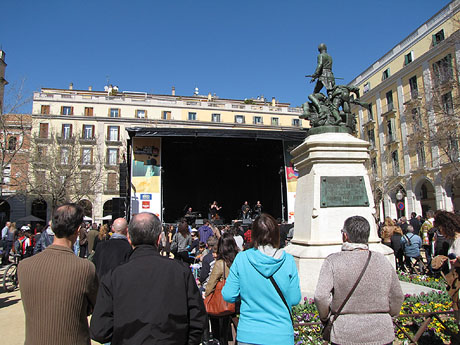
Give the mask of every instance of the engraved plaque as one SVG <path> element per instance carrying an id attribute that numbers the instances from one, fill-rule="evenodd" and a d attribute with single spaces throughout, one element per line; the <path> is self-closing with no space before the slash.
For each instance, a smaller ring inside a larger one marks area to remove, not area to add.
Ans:
<path id="1" fill-rule="evenodd" d="M 364 177 L 360 176 L 321 176 L 320 193 L 320 208 L 335 207 L 369 207 L 369 202 L 364 181 Z"/>

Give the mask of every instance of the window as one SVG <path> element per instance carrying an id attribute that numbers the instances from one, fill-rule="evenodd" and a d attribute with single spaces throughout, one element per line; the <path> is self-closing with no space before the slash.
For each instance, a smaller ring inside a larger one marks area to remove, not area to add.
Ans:
<path id="1" fill-rule="evenodd" d="M 42 188 L 43 187 L 40 187 L 45 185 L 46 177 L 46 172 L 44 171 L 37 171 L 34 173 L 35 177 L 36 185 L 39 186 L 40 190 L 42 190 Z"/>
<path id="2" fill-rule="evenodd" d="M 89 140 L 93 139 L 94 135 L 94 126 L 92 125 L 83 125 L 82 132 L 82 138 L 88 140 Z"/>
<path id="3" fill-rule="evenodd" d="M 372 103 L 370 102 L 369 102 L 368 113 L 368 120 L 371 121 L 375 118 L 373 118 Z"/>
<path id="4" fill-rule="evenodd" d="M 112 191 L 118 190 L 117 189 L 117 174 L 115 173 L 108 173 L 107 176 L 107 190 Z"/>
<path id="5" fill-rule="evenodd" d="M 39 132 L 39 138 L 48 138 L 48 132 L 49 124 L 47 123 L 40 123 Z"/>
<path id="6" fill-rule="evenodd" d="M 370 91 L 370 82 L 368 82 L 364 84 L 363 88 L 363 92 L 364 94 Z"/>
<path id="7" fill-rule="evenodd" d="M 46 158 L 47 148 L 46 146 L 37 146 L 37 155 L 38 161 L 42 159 Z"/>
<path id="8" fill-rule="evenodd" d="M 8 185 L 10 182 L 11 171 L 11 167 L 12 166 L 8 165 L 3 168 L 3 177 L 2 184 L 4 185 Z"/>
<path id="9" fill-rule="evenodd" d="M 61 138 L 66 140 L 71 138 L 72 136 L 72 124 L 63 124 L 62 127 L 62 131 Z"/>
<path id="10" fill-rule="evenodd" d="M 448 54 L 448 55 L 433 64 L 433 77 L 435 86 L 439 86 L 441 84 L 449 81 L 452 80 L 453 74 L 452 62 L 452 58 L 451 54 Z"/>
<path id="11" fill-rule="evenodd" d="M 271 120 L 271 125 L 274 126 L 278 126 L 279 124 L 279 118 L 275 117 L 272 117 Z"/>
<path id="12" fill-rule="evenodd" d="M 376 157 L 372 157 L 371 162 L 372 173 L 375 175 L 377 175 L 377 161 Z"/>
<path id="13" fill-rule="evenodd" d="M 119 135 L 119 126 L 108 126 L 107 135 L 108 141 L 118 141 L 120 140 Z"/>
<path id="14" fill-rule="evenodd" d="M 435 46 L 441 42 L 445 39 L 444 32 L 444 30 L 443 29 L 436 33 L 437 34 L 432 35 L 432 42 L 433 46 Z"/>
<path id="15" fill-rule="evenodd" d="M 65 165 L 69 164 L 69 154 L 70 156 L 69 148 L 65 147 L 62 147 L 61 150 L 61 164 Z"/>
<path id="16" fill-rule="evenodd" d="M 424 143 L 422 142 L 418 142 L 416 146 L 417 157 L 418 161 L 418 166 L 420 167 L 424 167 L 426 164 L 426 160 Z"/>
<path id="17" fill-rule="evenodd" d="M 62 106 L 61 109 L 61 115 L 73 115 L 73 107 L 69 106 Z"/>
<path id="18" fill-rule="evenodd" d="M 385 80 L 389 78 L 390 76 L 390 69 L 388 68 L 382 72 L 382 80 Z"/>
<path id="19" fill-rule="evenodd" d="M 454 136 L 450 136 L 448 139 L 448 155 L 451 162 L 455 162 L 459 161 L 459 147 L 457 138 Z"/>
<path id="20" fill-rule="evenodd" d="M 387 109 L 386 111 L 388 112 L 393 110 L 394 108 L 393 100 L 392 91 L 390 91 L 386 93 Z"/>
<path id="21" fill-rule="evenodd" d="M 263 124 L 263 120 L 262 117 L 258 116 L 254 116 L 253 119 L 253 124 L 257 125 L 261 125 Z"/>
<path id="22" fill-rule="evenodd" d="M 8 139 L 8 150 L 16 150 L 17 142 L 17 138 L 13 136 Z"/>
<path id="23" fill-rule="evenodd" d="M 396 141 L 396 135 L 394 118 L 393 118 L 387 121 L 387 127 L 388 143 Z"/>
<path id="24" fill-rule="evenodd" d="M 246 123 L 245 122 L 245 116 L 243 115 L 235 115 L 235 123 L 242 124 Z"/>
<path id="25" fill-rule="evenodd" d="M 109 111 L 109 116 L 113 118 L 121 117 L 120 116 L 120 109 L 118 108 L 110 108 Z"/>
<path id="26" fill-rule="evenodd" d="M 412 99 L 416 99 L 418 96 L 418 91 L 417 78 L 418 77 L 414 76 L 409 79 L 409 83 L 411 96 Z"/>
<path id="27" fill-rule="evenodd" d="M 108 149 L 107 150 L 107 164 L 110 165 L 117 165 L 118 163 L 118 149 L 110 148 Z"/>
<path id="28" fill-rule="evenodd" d="M 453 104 L 452 93 L 450 92 L 447 93 L 442 95 L 441 99 L 443 110 L 447 115 L 452 115 L 453 113 Z"/>
<path id="29" fill-rule="evenodd" d="M 136 110 L 136 118 L 146 118 L 146 110 Z"/>
<path id="30" fill-rule="evenodd" d="M 85 107 L 84 111 L 84 115 L 87 116 L 93 116 L 93 108 L 91 107 Z"/>
<path id="31" fill-rule="evenodd" d="M 82 148 L 81 160 L 81 164 L 84 165 L 91 165 L 92 163 L 92 148 Z"/>
<path id="32" fill-rule="evenodd" d="M 414 54 L 413 56 L 413 51 L 409 52 L 409 53 L 405 55 L 405 60 L 404 65 L 407 65 L 412 62 L 414 58 L 413 59 Z"/>
<path id="33" fill-rule="evenodd" d="M 292 120 L 292 126 L 299 127 L 301 126 L 301 120 L 297 118 L 293 119 Z"/>
<path id="34" fill-rule="evenodd" d="M 398 151 L 396 150 L 391 153 L 393 169 L 393 175 L 395 176 L 399 175 L 399 162 Z"/>
<path id="35" fill-rule="evenodd" d="M 196 112 L 189 112 L 188 115 L 188 120 L 192 121 L 196 121 L 197 120 L 197 116 Z"/>
<path id="36" fill-rule="evenodd" d="M 375 138 L 374 129 L 371 129 L 367 131 L 367 133 L 368 139 L 370 143 L 372 148 L 376 147 L 375 146 Z"/>
<path id="37" fill-rule="evenodd" d="M 215 114 L 212 114 L 211 121 L 214 122 L 220 122 L 221 120 L 221 115 L 217 113 L 213 113 Z"/>
<path id="38" fill-rule="evenodd" d="M 413 130 L 413 132 L 414 134 L 419 132 L 423 126 L 419 108 L 413 108 L 411 112 L 412 112 Z"/>
<path id="39" fill-rule="evenodd" d="M 45 115 L 49 115 L 50 113 L 50 105 L 41 105 L 41 114 Z"/>
<path id="40" fill-rule="evenodd" d="M 165 120 L 171 120 L 171 111 L 163 111 L 162 114 L 162 119 Z"/>

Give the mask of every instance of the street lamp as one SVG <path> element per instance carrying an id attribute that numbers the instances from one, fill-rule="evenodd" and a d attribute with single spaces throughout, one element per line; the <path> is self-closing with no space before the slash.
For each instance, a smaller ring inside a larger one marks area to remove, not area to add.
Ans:
<path id="1" fill-rule="evenodd" d="M 401 191 L 402 190 L 398 190 L 398 192 L 396 194 L 396 199 L 399 201 L 401 201 L 403 198 L 404 197 Z"/>

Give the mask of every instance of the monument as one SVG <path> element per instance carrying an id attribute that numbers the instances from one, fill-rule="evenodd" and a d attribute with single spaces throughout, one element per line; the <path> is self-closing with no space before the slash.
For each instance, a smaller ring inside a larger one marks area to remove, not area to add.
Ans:
<path id="1" fill-rule="evenodd" d="M 381 252 L 394 264 L 393 250 L 380 243 L 374 217 L 375 209 L 370 181 L 365 164 L 369 157 L 369 143 L 352 135 L 356 130 L 355 115 L 351 113 L 350 102 L 365 107 L 369 105 L 359 100 L 359 89 L 352 85 L 336 85 L 332 67 L 332 60 L 324 43 L 318 46 L 319 53 L 317 67 L 314 74 L 307 76 L 317 81 L 314 92 L 307 98 L 311 101 L 303 104 L 303 114 L 299 117 L 310 120 L 311 128 L 305 141 L 292 151 L 293 163 L 298 172 L 295 209 L 295 221 L 294 236 L 286 251 L 294 256 L 298 268 L 303 296 L 313 297 L 321 266 L 325 258 L 330 254 L 341 250 L 342 240 L 341 229 L 346 218 L 356 215 L 362 216 L 368 220 L 371 227 L 369 242 L 370 250 Z M 320 92 L 324 85 L 327 95 Z"/>

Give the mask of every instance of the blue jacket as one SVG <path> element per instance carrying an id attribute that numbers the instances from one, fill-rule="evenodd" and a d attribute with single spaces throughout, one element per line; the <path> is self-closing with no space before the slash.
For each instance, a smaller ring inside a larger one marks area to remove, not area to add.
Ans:
<path id="1" fill-rule="evenodd" d="M 404 249 L 404 254 L 409 257 L 419 257 L 420 255 L 420 249 L 422 245 L 422 241 L 420 237 L 420 236 L 417 235 L 412 233 L 407 233 L 407 234 L 401 237 L 401 244 L 403 245 Z M 410 244 L 409 246 L 409 242 L 410 240 Z"/>
<path id="2" fill-rule="evenodd" d="M 288 310 L 268 278 L 272 275 L 282 292 L 289 306 L 297 305 L 301 298 L 297 268 L 293 257 L 283 251 L 279 259 L 266 255 L 254 248 L 239 253 L 232 264 L 228 278 L 222 291 L 223 298 L 228 302 L 234 302 L 241 298 L 240 316 L 237 333 L 237 340 L 241 342 L 269 345 L 294 344 L 294 332 Z"/>

